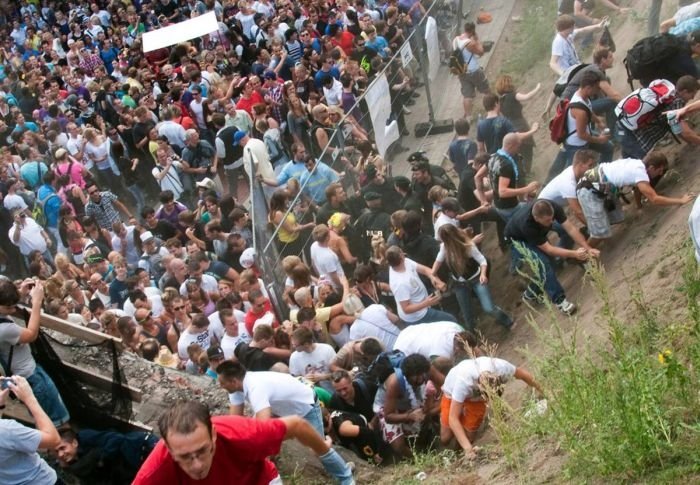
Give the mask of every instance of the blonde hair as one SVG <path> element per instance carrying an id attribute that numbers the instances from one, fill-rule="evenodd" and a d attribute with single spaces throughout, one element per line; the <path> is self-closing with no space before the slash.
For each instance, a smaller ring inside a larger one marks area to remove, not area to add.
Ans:
<path id="1" fill-rule="evenodd" d="M 439 203 L 443 199 L 449 195 L 449 193 L 446 188 L 436 185 L 429 190 L 428 194 L 428 198 L 431 202 L 435 203 Z"/>
<path id="2" fill-rule="evenodd" d="M 290 255 L 283 258 L 282 263 L 282 267 L 285 274 L 289 275 L 294 267 L 302 262 L 301 258 L 295 255 Z"/>
<path id="3" fill-rule="evenodd" d="M 446 224 L 439 228 L 438 232 L 445 249 L 445 261 L 453 273 L 459 276 L 470 276 L 465 274 L 467 267 L 469 256 L 473 242 L 465 232 L 450 224 Z"/>

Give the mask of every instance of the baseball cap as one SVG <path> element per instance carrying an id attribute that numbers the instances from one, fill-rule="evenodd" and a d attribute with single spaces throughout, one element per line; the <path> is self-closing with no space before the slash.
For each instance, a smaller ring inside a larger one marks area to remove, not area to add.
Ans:
<path id="1" fill-rule="evenodd" d="M 393 181 L 396 186 L 403 187 L 409 187 L 411 183 L 410 179 L 404 176 L 399 175 L 393 178 Z"/>
<path id="2" fill-rule="evenodd" d="M 363 196 L 364 200 L 368 202 L 376 200 L 381 199 L 381 195 L 379 193 L 372 191 L 368 192 L 366 192 Z"/>
<path id="3" fill-rule="evenodd" d="M 208 189 L 215 189 L 215 182 L 210 178 L 207 177 L 197 182 L 195 186 Z"/>
<path id="4" fill-rule="evenodd" d="M 239 145 L 241 140 L 246 136 L 247 136 L 247 132 L 245 131 L 238 131 L 234 134 L 233 141 L 233 145 L 235 146 Z"/>
<path id="5" fill-rule="evenodd" d="M 241 266 L 248 269 L 254 265 L 255 263 L 256 252 L 254 248 L 246 248 L 242 253 L 239 259 Z"/>
<path id="6" fill-rule="evenodd" d="M 212 346 L 207 349 L 207 356 L 209 360 L 216 359 L 225 359 L 225 356 L 223 351 L 220 347 L 215 345 L 216 346 Z"/>
<path id="7" fill-rule="evenodd" d="M 276 80 L 277 78 L 277 76 L 275 72 L 271 71 L 267 71 L 263 74 L 263 78 L 266 80 Z"/>
<path id="8" fill-rule="evenodd" d="M 146 231 L 140 234 L 140 238 L 141 242 L 145 242 L 144 243 L 152 239 L 154 239 L 154 236 L 151 231 Z"/>
<path id="9" fill-rule="evenodd" d="M 429 162 L 425 161 L 419 161 L 414 164 L 413 165 L 411 169 L 413 171 L 430 171 L 430 166 Z"/>
<path id="10" fill-rule="evenodd" d="M 429 162 L 429 158 L 425 155 L 425 152 L 421 151 L 417 151 L 408 156 L 408 160 L 409 162 L 413 162 L 424 161 Z"/>

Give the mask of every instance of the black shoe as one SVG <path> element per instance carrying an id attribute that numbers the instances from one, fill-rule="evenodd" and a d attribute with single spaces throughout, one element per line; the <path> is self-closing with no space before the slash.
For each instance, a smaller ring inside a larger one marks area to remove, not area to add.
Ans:
<path id="1" fill-rule="evenodd" d="M 421 96 L 421 94 L 417 92 L 414 91 L 411 95 L 412 98 L 417 98 Z"/>

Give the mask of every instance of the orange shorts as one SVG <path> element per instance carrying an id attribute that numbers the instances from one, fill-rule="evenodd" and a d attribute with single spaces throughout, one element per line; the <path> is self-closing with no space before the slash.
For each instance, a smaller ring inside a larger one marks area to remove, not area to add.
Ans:
<path id="1" fill-rule="evenodd" d="M 462 406 L 460 422 L 467 431 L 474 432 L 478 430 L 482 423 L 486 414 L 487 406 L 485 401 L 465 401 Z M 450 398 L 443 394 L 440 405 L 440 420 L 442 425 L 449 427 L 449 413 L 452 401 Z"/>

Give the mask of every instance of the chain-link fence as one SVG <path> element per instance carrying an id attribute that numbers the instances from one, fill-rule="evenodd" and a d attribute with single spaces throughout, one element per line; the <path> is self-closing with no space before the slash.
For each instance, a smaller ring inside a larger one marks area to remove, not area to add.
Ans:
<path id="1" fill-rule="evenodd" d="M 380 55 L 365 67 L 376 73 L 353 106 L 330 126 L 323 127 L 329 140 L 320 153 L 311 153 L 314 157 L 327 165 L 340 175 L 339 179 L 353 203 L 363 204 L 360 195 L 360 182 L 369 159 L 378 156 L 384 163 L 387 175 L 410 175 L 408 165 L 397 169 L 391 163 L 401 153 L 407 152 L 402 142 L 411 136 L 421 137 L 428 136 L 436 123 L 451 125 L 451 120 L 440 122 L 435 119 L 434 102 L 441 94 L 430 90 L 439 72 L 445 74 L 446 68 L 440 69 L 447 61 L 452 50 L 452 39 L 461 30 L 465 0 L 435 0 L 412 18 L 413 26 L 404 31 L 404 42 L 384 58 Z M 282 259 L 289 254 L 303 256 L 313 242 L 310 229 L 299 232 L 294 244 L 281 242 L 280 237 L 284 222 L 290 215 L 300 224 L 314 222 L 326 225 L 327 221 L 315 220 L 314 207 L 303 202 L 306 187 L 320 168 L 317 163 L 294 194 L 286 212 L 277 225 L 270 222 L 268 198 L 261 182 L 251 175 L 251 209 L 256 239 L 255 244 L 260 266 L 273 304 L 280 315 L 287 315 L 287 309 L 283 299 L 286 276 L 282 268 Z M 404 116 L 412 111 L 425 116 L 416 126 L 413 133 L 409 132 Z M 368 145 L 373 147 L 369 157 L 365 149 Z"/>

